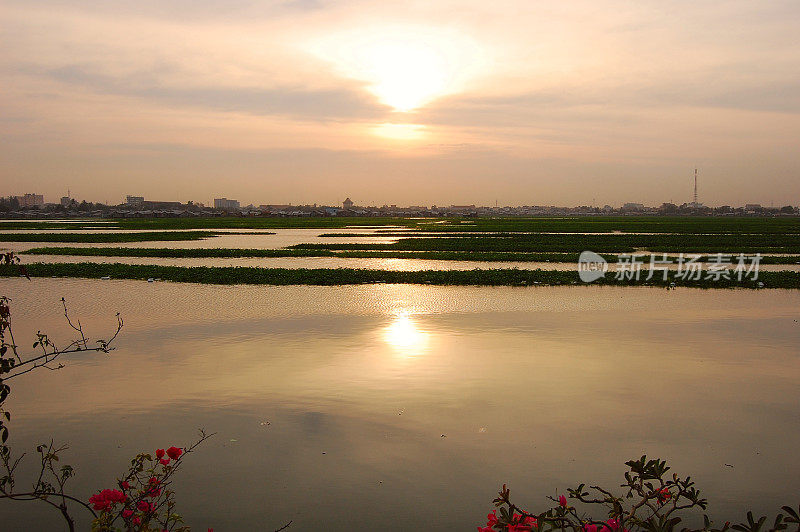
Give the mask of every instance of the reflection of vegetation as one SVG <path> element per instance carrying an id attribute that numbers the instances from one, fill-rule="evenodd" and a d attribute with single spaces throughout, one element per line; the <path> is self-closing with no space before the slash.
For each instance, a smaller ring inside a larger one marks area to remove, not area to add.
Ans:
<path id="1" fill-rule="evenodd" d="M 178 282 L 213 284 L 319 285 L 333 285 L 383 283 L 448 285 L 507 285 L 512 286 L 581 284 L 576 271 L 500 269 L 457 271 L 392 271 L 357 269 L 295 269 L 240 267 L 189 267 L 88 263 L 35 263 L 27 265 L 27 273 L 33 277 L 67 277 L 133 279 L 160 279 Z M 759 272 L 758 281 L 746 278 L 741 281 L 733 279 L 715 281 L 703 279 L 695 281 L 675 277 L 675 272 L 670 272 L 666 281 L 658 275 L 650 280 L 618 280 L 610 274 L 592 284 L 607 285 L 668 286 L 673 282 L 678 286 L 710 288 L 730 288 L 734 287 L 757 288 L 762 282 L 764 287 L 775 288 L 800 288 L 800 272 L 783 271 L 779 272 Z M 18 270 L 10 266 L 0 266 L 0 276 L 18 276 Z"/>
<path id="2" fill-rule="evenodd" d="M 547 262 L 576 264 L 580 253 L 508 252 L 424 251 L 420 252 L 394 251 L 337 251 L 313 248 L 305 249 L 251 249 L 229 248 L 197 248 L 175 249 L 171 248 L 107 247 L 40 247 L 21 252 L 19 254 L 118 257 L 187 258 L 263 258 L 286 257 L 329 257 L 352 258 L 389 258 L 457 261 L 514 262 Z M 800 260 L 800 256 L 767 256 L 761 258 L 761 264 L 797 264 Z M 617 262 L 617 255 L 607 254 L 601 256 L 609 262 Z M 710 257 L 704 254 L 695 262 L 708 262 Z M 678 257 L 668 256 L 674 262 Z"/>
<path id="3" fill-rule="evenodd" d="M 788 529 L 789 524 L 795 524 L 800 531 L 800 511 L 787 506 L 782 507 L 784 513 L 779 513 L 772 523 L 767 523 L 767 517 L 754 518 L 752 512 L 747 512 L 747 521 L 731 526 L 730 521 L 715 527 L 707 515 L 703 515 L 703 526 L 694 530 L 678 527 L 687 510 L 707 510 L 708 502 L 702 496 L 690 477 L 683 478 L 675 474 L 665 476 L 670 468 L 663 460 L 647 460 L 645 455 L 639 459 L 626 462 L 629 470 L 625 472 L 624 495 L 616 495 L 611 491 L 598 486 L 587 487 L 584 483 L 567 490 L 567 496 L 548 497 L 553 503 L 550 508 L 538 513 L 525 510 L 511 502 L 509 489 L 504 485 L 494 503 L 498 509 L 487 515 L 487 527 L 478 527 L 479 532 L 491 532 L 498 530 L 517 532 L 529 531 L 548 532 L 556 530 L 578 532 L 676 532 L 725 532 L 729 530 L 740 532 L 775 532 Z M 573 505 L 573 501 L 585 508 L 598 508 L 594 515 L 581 511 Z"/>

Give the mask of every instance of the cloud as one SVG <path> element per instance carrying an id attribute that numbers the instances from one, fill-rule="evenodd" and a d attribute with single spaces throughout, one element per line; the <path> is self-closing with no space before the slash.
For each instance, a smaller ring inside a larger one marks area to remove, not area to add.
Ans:
<path id="1" fill-rule="evenodd" d="M 145 74 L 133 73 L 129 75 L 117 77 L 90 70 L 79 65 L 70 65 L 37 72 L 37 74 L 60 82 L 83 87 L 102 94 L 112 94 L 138 97 L 171 106 L 186 107 L 196 107 L 218 111 L 228 111 L 259 115 L 283 115 L 308 120 L 349 119 L 353 120 L 376 119 L 386 115 L 388 108 L 375 102 L 373 97 L 361 89 L 358 84 L 352 83 L 350 87 L 327 89 L 311 89 L 300 87 L 288 87 L 266 88 L 220 86 L 192 86 L 176 87 L 158 83 L 158 76 L 151 71 Z"/>

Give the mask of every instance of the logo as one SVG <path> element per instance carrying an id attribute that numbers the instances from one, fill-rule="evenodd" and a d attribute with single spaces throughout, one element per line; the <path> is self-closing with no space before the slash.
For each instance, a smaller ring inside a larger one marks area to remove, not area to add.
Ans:
<path id="1" fill-rule="evenodd" d="M 603 277 L 608 270 L 608 265 L 605 259 L 596 253 L 591 251 L 584 251 L 579 255 L 578 268 L 580 280 L 586 283 L 590 283 Z"/>

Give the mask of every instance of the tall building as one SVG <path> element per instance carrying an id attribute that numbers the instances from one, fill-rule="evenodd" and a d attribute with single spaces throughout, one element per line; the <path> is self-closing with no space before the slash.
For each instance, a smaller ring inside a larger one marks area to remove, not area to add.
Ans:
<path id="1" fill-rule="evenodd" d="M 44 205 L 43 195 L 29 193 L 19 196 L 15 196 L 21 208 L 25 208 Z"/>
<path id="2" fill-rule="evenodd" d="M 60 204 L 64 207 L 69 207 L 73 199 L 68 196 L 61 197 Z"/>
<path id="3" fill-rule="evenodd" d="M 228 211 L 240 209 L 240 205 L 239 201 L 225 198 L 215 198 L 214 201 L 214 208 L 216 209 Z"/>
<path id="4" fill-rule="evenodd" d="M 144 197 L 138 196 L 127 195 L 126 198 L 126 204 L 130 206 L 138 206 L 143 204 L 145 200 Z"/>
<path id="5" fill-rule="evenodd" d="M 343 208 L 346 210 L 351 210 L 354 204 L 348 196 L 343 202 Z"/>

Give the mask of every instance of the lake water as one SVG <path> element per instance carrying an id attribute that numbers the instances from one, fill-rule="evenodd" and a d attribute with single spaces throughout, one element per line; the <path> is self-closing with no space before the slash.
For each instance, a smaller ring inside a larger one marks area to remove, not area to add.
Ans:
<path id="1" fill-rule="evenodd" d="M 198 426 L 217 434 L 187 459 L 175 484 L 179 509 L 196 530 L 272 530 L 293 519 L 291 530 L 472 530 L 483 519 L 500 484 L 508 483 L 517 501 L 539 510 L 549 496 L 584 481 L 614 487 L 622 481 L 623 461 L 645 454 L 669 459 L 675 472 L 692 475 L 709 499 L 711 515 L 725 519 L 744 518 L 744 509 L 774 513 L 782 505 L 800 503 L 800 292 L 599 287 L 448 287 L 385 285 L 333 287 L 210 286 L 111 280 L 1 279 L 0 292 L 11 297 L 16 340 L 27 347 L 38 328 L 63 341 L 69 337 L 58 302 L 63 295 L 92 337 L 113 329 L 117 310 L 126 322 L 113 354 L 83 354 L 69 357 L 62 371 L 41 371 L 10 381 L 11 439 L 13 450 L 33 452 L 36 444 L 54 438 L 71 446 L 62 459 L 78 469 L 71 490 L 83 499 L 102 487 L 112 487 L 136 452 L 192 442 Z M 0 502 L 3 531 L 60 529 L 56 512 L 42 504 Z"/>

